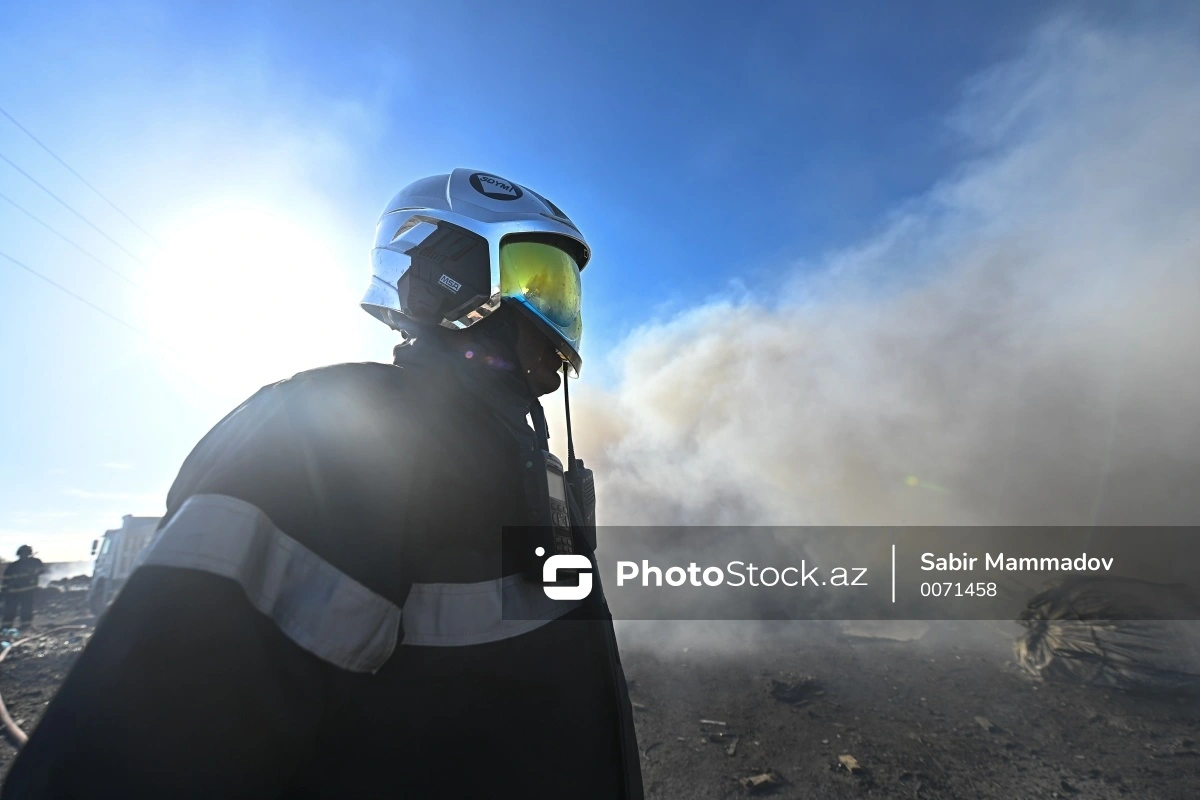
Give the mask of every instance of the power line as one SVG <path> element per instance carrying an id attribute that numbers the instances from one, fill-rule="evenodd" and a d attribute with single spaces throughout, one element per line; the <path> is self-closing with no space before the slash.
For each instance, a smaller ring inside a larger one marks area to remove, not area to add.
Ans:
<path id="1" fill-rule="evenodd" d="M 6 259 L 18 267 L 26 271 L 112 320 L 165 349 L 177 355 L 182 355 L 177 351 L 163 343 L 144 330 L 124 320 L 53 280 L 40 272 L 0 250 L 0 256 Z"/>
<path id="2" fill-rule="evenodd" d="M 33 268 L 0 250 L 0 256 L 8 261 L 98 312 L 104 316 L 142 337 L 151 343 L 174 355 L 186 358 L 181 352 L 139 327 L 110 312 L 60 284 Z M 201 383 L 184 371 L 176 376 L 202 393 L 228 400 L 235 399 L 226 394 L 216 392 L 209 386 Z"/>
<path id="3" fill-rule="evenodd" d="M 104 261 L 36 216 L 7 195 L 0 193 L 0 198 L 12 205 L 31 219 L 36 222 L 107 270 L 113 273 L 132 286 L 143 289 L 141 285 Z"/>
<path id="4" fill-rule="evenodd" d="M 110 199 L 75 170 L 31 132 L 22 125 L 10 114 L 4 108 L 0 107 L 0 113 L 50 155 L 73 175 L 103 200 L 156 245 L 162 246 L 160 242 L 144 228 L 135 221 Z"/>
<path id="5" fill-rule="evenodd" d="M 66 208 L 115 246 L 136 262 L 149 269 L 148 265 L 80 213 L 16 164 L 6 156 L 0 153 L 0 159 L 8 164 Z"/>

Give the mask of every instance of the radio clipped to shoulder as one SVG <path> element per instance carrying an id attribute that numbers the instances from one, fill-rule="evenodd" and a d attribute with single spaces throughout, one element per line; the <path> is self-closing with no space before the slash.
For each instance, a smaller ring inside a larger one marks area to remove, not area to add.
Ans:
<path id="1" fill-rule="evenodd" d="M 578 459 L 573 458 L 573 447 L 569 447 L 569 469 L 564 470 L 562 463 L 548 448 L 548 430 L 542 408 L 536 401 L 531 408 L 531 416 L 538 444 L 528 455 L 526 463 L 526 492 L 532 536 L 529 545 L 531 558 L 527 572 L 531 579 L 540 581 L 543 560 L 551 555 L 590 554 L 596 549 L 596 498 L 593 473 Z"/>
<path id="2" fill-rule="evenodd" d="M 526 463 L 526 497 L 529 516 L 528 566 L 525 570 L 530 578 L 540 583 L 544 559 L 550 556 L 575 554 L 576 550 L 572 528 L 569 495 L 563 468 L 559 459 L 550 452 L 538 449 L 528 453 Z"/>
<path id="3" fill-rule="evenodd" d="M 574 506 L 576 526 L 589 552 L 594 552 L 596 548 L 596 497 L 593 471 L 585 467 L 582 460 L 575 459 L 565 474 L 570 500 Z"/>

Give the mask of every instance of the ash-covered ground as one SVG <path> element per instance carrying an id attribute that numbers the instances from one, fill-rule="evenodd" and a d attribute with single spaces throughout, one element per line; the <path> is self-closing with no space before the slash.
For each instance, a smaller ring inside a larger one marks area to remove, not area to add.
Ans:
<path id="1" fill-rule="evenodd" d="M 634 703 L 647 797 L 663 800 L 717 798 L 1005 798 L 1152 798 L 1166 800 L 1200 797 L 1200 706 L 1194 698 L 1137 696 L 1084 686 L 1034 682 L 1016 667 L 1011 651 L 1017 627 L 988 623 L 933 624 L 918 640 L 901 641 L 862 634 L 918 635 L 923 628 L 857 626 L 850 636 L 836 624 L 784 624 L 747 634 L 745 624 L 725 623 L 726 639 L 709 627 L 701 637 L 685 626 L 646 628 L 623 625 L 623 657 Z M 30 732 L 91 632 L 72 630 L 20 647 L 0 664 L 0 691 L 15 721 Z M 37 620 L 38 630 L 86 621 L 85 592 L 44 592 Z M 8 739 L 0 748 L 0 770 L 6 773 L 17 751 Z"/>
<path id="2" fill-rule="evenodd" d="M 645 647 L 643 637 L 630 637 L 623 656 L 635 706 L 647 796 L 658 799 L 755 797 L 802 798 L 892 797 L 897 798 L 1200 798 L 1200 706 L 1193 697 L 1136 697 L 1107 689 L 1034 682 L 1016 666 L 1011 651 L 1016 625 L 938 623 L 916 642 L 848 636 L 831 626 L 794 624 L 744 640 L 722 653 L 710 646 L 669 646 Z"/>
<path id="3" fill-rule="evenodd" d="M 36 641 L 20 645 L 0 662 L 0 693 L 11 717 L 27 733 L 31 733 L 49 701 L 90 637 L 93 620 L 87 610 L 87 592 L 82 590 L 63 591 L 53 587 L 38 590 L 33 628 L 13 640 L 37 635 L 61 626 L 70 626 L 70 630 L 60 630 Z M 6 775 L 17 752 L 15 745 L 7 734 L 0 734 L 0 774 Z M 86 588 L 86 581 L 78 584 Z"/>

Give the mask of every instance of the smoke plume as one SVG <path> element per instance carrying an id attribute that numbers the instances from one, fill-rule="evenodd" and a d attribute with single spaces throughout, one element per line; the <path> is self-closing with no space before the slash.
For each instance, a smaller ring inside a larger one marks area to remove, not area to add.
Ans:
<path id="1" fill-rule="evenodd" d="M 573 397 L 578 451 L 597 472 L 601 523 L 611 525 L 693 524 L 798 525 L 1196 524 L 1200 518 L 1200 60 L 1195 36 L 1160 30 L 1120 34 L 1062 20 L 1039 30 L 1020 57 L 973 79 L 949 124 L 974 156 L 923 196 L 897 209 L 868 241 L 810 264 L 787 265 L 784 291 L 711 303 L 641 328 L 619 346 L 620 378 L 608 391 L 582 386 Z"/>

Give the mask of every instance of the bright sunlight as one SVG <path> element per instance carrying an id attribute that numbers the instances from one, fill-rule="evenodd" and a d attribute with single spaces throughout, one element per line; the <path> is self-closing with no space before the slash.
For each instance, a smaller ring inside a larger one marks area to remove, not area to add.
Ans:
<path id="1" fill-rule="evenodd" d="M 350 284 L 354 265 L 339 264 L 330 245 L 299 219 L 237 200 L 195 210 L 173 226 L 160 253 L 149 282 L 151 334 L 174 351 L 166 358 L 186 360 L 184 370 L 206 387 L 216 392 L 245 396 L 259 387 L 315 366 L 354 359 L 360 355 L 360 324 L 355 324 L 359 286 Z"/>

